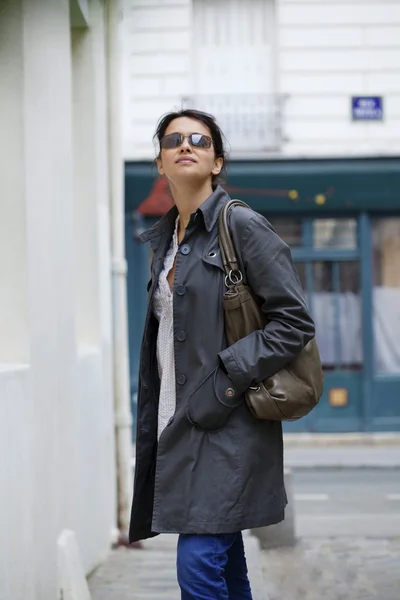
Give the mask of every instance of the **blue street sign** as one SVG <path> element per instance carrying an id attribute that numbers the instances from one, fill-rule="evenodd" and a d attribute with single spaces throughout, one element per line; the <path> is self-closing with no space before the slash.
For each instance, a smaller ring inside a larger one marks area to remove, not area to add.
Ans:
<path id="1" fill-rule="evenodd" d="M 359 97 L 352 97 L 352 116 L 353 120 L 383 120 L 383 98 L 379 96 L 378 97 L 368 96 L 363 96 Z"/>

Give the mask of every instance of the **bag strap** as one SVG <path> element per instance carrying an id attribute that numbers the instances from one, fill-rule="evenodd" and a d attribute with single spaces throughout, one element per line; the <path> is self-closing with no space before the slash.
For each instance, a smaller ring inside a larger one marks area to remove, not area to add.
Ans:
<path id="1" fill-rule="evenodd" d="M 228 221 L 230 209 L 234 206 L 240 206 L 251 209 L 244 201 L 233 199 L 225 203 L 220 212 L 218 225 L 219 231 L 219 242 L 222 261 L 226 275 L 225 282 L 227 287 L 230 287 L 239 283 L 243 280 L 243 275 L 240 270 L 235 248 L 229 228 L 229 223 Z"/>

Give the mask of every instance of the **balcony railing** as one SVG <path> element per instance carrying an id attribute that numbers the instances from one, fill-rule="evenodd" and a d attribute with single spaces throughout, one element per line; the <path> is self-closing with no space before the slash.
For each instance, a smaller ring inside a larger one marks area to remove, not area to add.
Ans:
<path id="1" fill-rule="evenodd" d="M 228 94 L 226 95 L 200 95 L 183 98 L 183 104 L 184 108 L 193 108 L 210 113 L 216 118 L 228 142 L 228 148 L 233 158 L 262 156 L 279 152 L 282 141 L 281 125 L 282 121 L 282 109 L 284 98 L 278 95 Z"/>

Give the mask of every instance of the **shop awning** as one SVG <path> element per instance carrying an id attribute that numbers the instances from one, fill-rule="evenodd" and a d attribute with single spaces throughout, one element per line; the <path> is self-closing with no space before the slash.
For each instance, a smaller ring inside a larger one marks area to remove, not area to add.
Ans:
<path id="1" fill-rule="evenodd" d="M 228 167 L 228 175 L 225 187 L 232 197 L 238 197 L 248 203 L 256 210 L 268 213 L 316 213 L 400 210 L 400 158 L 386 158 L 298 160 L 243 161 L 231 162 Z M 144 216 L 159 217 L 173 204 L 165 180 L 159 178 L 157 170 L 152 163 L 138 162 L 125 164 L 125 190 L 126 212 L 138 211 Z"/>

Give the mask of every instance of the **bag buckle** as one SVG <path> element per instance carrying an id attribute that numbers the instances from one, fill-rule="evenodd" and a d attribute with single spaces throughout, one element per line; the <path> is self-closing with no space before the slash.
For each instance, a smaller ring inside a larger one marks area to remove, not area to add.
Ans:
<path id="1" fill-rule="evenodd" d="M 226 287 L 231 287 L 240 283 L 243 281 L 243 276 L 240 270 L 238 269 L 236 270 L 230 270 L 228 275 L 226 275 L 225 279 L 225 283 Z"/>

